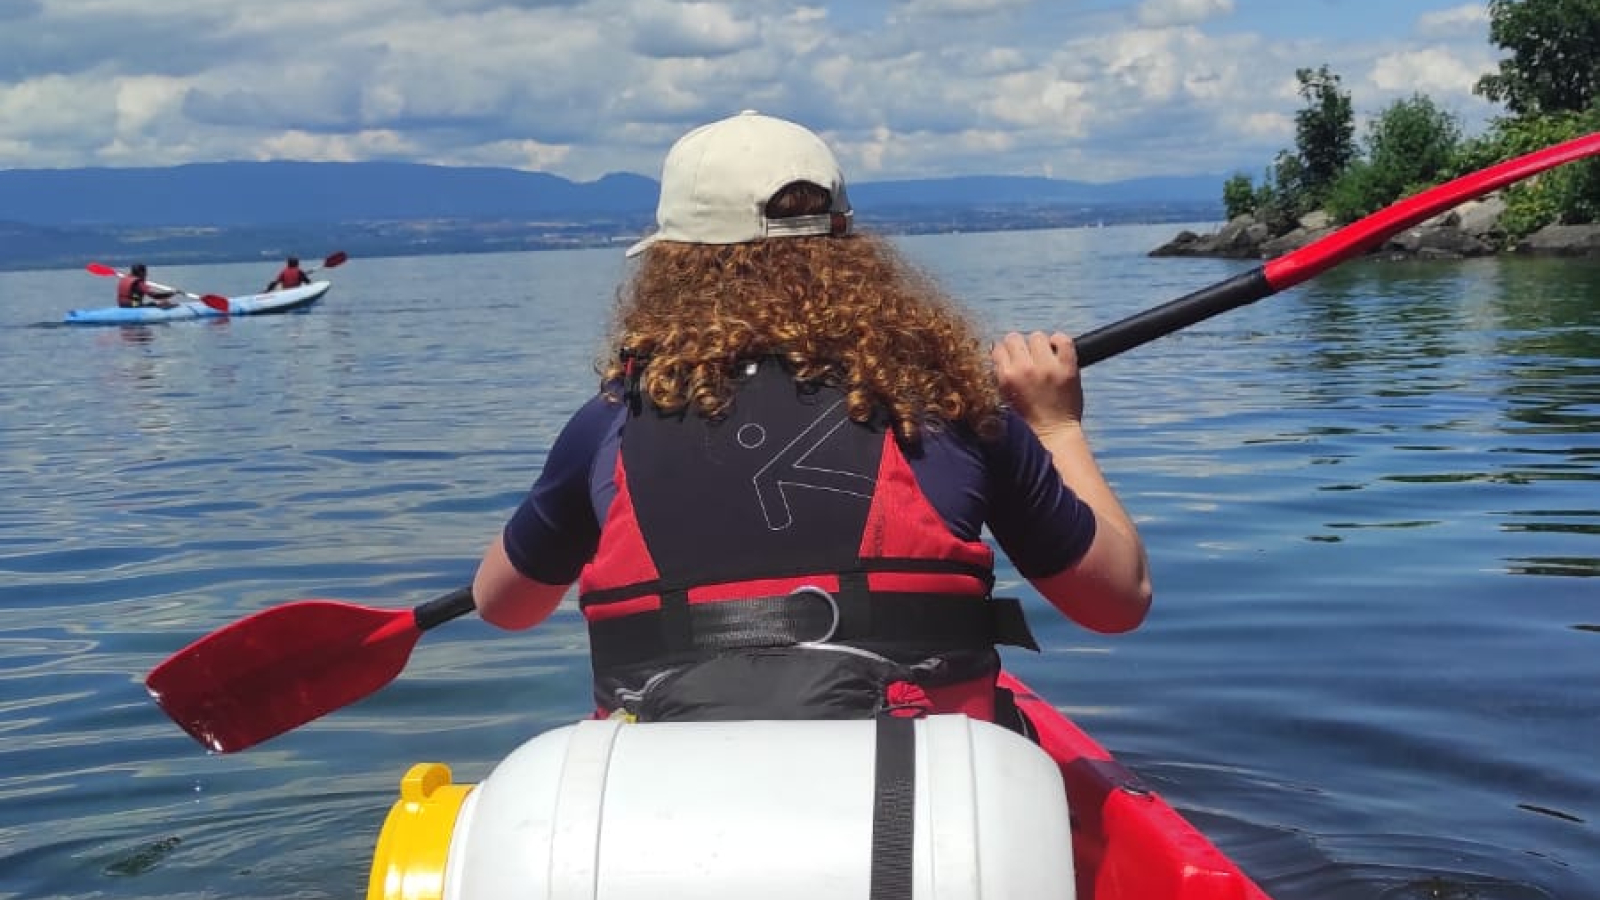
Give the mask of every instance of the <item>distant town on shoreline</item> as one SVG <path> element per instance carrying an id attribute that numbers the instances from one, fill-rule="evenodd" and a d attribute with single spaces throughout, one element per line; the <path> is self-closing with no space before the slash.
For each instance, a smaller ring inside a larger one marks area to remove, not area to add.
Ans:
<path id="1" fill-rule="evenodd" d="M 635 240 L 651 226 L 657 183 L 640 175 L 612 175 L 590 183 L 574 183 L 547 174 L 498 169 L 467 169 L 395 163 L 202 163 L 158 169 L 0 170 L 0 270 L 70 268 L 95 260 L 172 265 L 254 261 L 294 253 L 313 255 L 332 245 L 364 257 L 621 247 Z M 891 235 L 1222 221 L 1221 175 L 1139 179 L 1102 185 L 1034 177 L 991 176 L 859 184 L 850 187 L 859 229 Z"/>
<path id="2" fill-rule="evenodd" d="M 147 228 L 106 226 L 40 227 L 0 222 L 0 270 L 74 268 L 91 259 L 136 260 L 163 266 L 277 259 L 287 254 L 315 255 L 321 248 L 337 246 L 359 257 L 377 257 L 625 247 L 647 232 L 649 218 L 635 220 L 547 221 L 430 219 L 271 226 L 174 226 Z M 856 227 L 878 234 L 897 235 L 1001 231 L 1138 224 L 1221 222 L 1221 202 L 1185 202 L 991 207 L 925 207 L 899 215 L 861 216 Z"/>

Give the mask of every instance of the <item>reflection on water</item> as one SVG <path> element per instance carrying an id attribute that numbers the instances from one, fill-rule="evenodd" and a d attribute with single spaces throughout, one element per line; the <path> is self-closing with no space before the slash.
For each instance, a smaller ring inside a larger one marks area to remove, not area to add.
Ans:
<path id="1" fill-rule="evenodd" d="M 1029 602 L 1045 653 L 1007 655 L 1008 665 L 1070 712 L 1284 900 L 1593 897 L 1598 883 L 1600 633 L 1593 592 L 1600 554 L 1600 272 L 1585 263 L 1509 260 L 1361 263 L 1096 366 L 1087 375 L 1089 431 L 1150 546 L 1158 597 L 1150 623 L 1130 636 L 1094 636 L 1058 618 L 1007 568 L 999 580 Z M 306 314 L 94 329 L 48 327 L 84 288 L 82 272 L 0 273 L 0 351 L 10 364 L 0 410 L 0 744 L 0 897 L 349 897 L 361 892 L 376 833 L 406 767 L 422 759 L 448 761 L 463 781 L 477 780 L 525 737 L 585 712 L 587 679 L 583 625 L 570 607 L 533 633 L 506 635 L 470 619 L 428 633 L 399 679 L 372 697 L 244 754 L 205 755 L 144 696 L 142 675 L 190 640 L 274 603 L 318 596 L 399 609 L 457 587 L 528 485 L 565 417 L 587 394 L 621 260 L 609 251 L 350 261 L 325 302 Z M 1237 261 L 1144 258 L 1170 227 L 908 238 L 905 247 L 971 301 L 988 327 L 1087 330 L 1239 272 Z M 250 265 L 174 271 L 172 278 L 225 291 L 260 280 Z"/>
<path id="2" fill-rule="evenodd" d="M 123 342 L 131 344 L 143 344 L 150 343 L 154 338 L 154 329 L 148 325 L 133 324 L 116 326 L 116 334 Z"/>

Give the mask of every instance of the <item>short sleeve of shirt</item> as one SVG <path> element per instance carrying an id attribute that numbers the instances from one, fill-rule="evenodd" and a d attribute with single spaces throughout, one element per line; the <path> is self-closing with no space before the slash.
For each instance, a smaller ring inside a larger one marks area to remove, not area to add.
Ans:
<path id="1" fill-rule="evenodd" d="M 591 476 L 602 446 L 619 428 L 626 408 L 598 394 L 572 415 L 553 444 L 540 475 L 506 525 L 503 535 L 507 556 L 518 573 L 544 584 L 565 585 L 573 583 L 597 549 L 600 529 L 591 492 Z"/>
<path id="2" fill-rule="evenodd" d="M 1005 418 L 1003 438 L 996 442 L 983 442 L 980 446 L 985 456 L 989 490 L 988 526 L 997 543 L 1021 575 L 1032 580 L 1058 574 L 1076 564 L 1092 545 L 1096 531 L 1095 512 L 1064 484 L 1049 453 L 1026 423 L 1013 412 Z"/>

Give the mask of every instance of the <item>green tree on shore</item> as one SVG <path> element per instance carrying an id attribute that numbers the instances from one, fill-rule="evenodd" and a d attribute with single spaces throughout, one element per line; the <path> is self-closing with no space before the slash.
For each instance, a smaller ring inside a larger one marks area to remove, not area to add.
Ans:
<path id="1" fill-rule="evenodd" d="M 1290 228 L 1301 215 L 1318 207 L 1355 156 L 1354 117 L 1349 93 L 1341 89 L 1339 77 L 1325 64 L 1317 69 L 1303 68 L 1296 71 L 1300 94 L 1307 104 L 1296 113 L 1296 150 L 1280 152 L 1258 187 L 1244 174 L 1235 174 L 1224 186 L 1224 201 L 1229 217 L 1249 212 L 1265 222 L 1275 231 Z"/>
<path id="2" fill-rule="evenodd" d="M 1249 212 L 1278 234 L 1289 229 L 1302 213 L 1321 206 L 1339 221 L 1348 222 L 1441 181 L 1584 134 L 1600 132 L 1600 0 L 1489 0 L 1490 41 L 1506 53 L 1495 71 L 1480 78 L 1473 90 L 1493 102 L 1504 103 L 1509 115 L 1495 120 L 1485 135 L 1463 140 L 1456 119 L 1419 93 L 1383 109 L 1370 123 L 1363 153 L 1356 153 L 1348 94 L 1339 90 L 1339 78 L 1326 67 L 1296 70 L 1307 106 L 1296 114 L 1296 151 L 1281 151 L 1259 185 L 1239 173 L 1224 184 L 1223 199 L 1229 218 Z M 1600 223 L 1600 159 L 1565 166 L 1506 189 L 1507 210 L 1499 222 L 1509 239 L 1516 239 L 1551 223 Z"/>
<path id="3" fill-rule="evenodd" d="M 1462 138 L 1458 119 L 1419 92 L 1384 109 L 1369 123 L 1365 143 L 1365 157 L 1354 160 L 1336 180 L 1323 205 L 1336 222 L 1347 223 L 1369 214 L 1401 198 L 1421 191 L 1452 175 Z"/>
<path id="4" fill-rule="evenodd" d="M 1301 198 L 1308 209 L 1319 205 L 1337 180 L 1355 157 L 1354 116 L 1349 92 L 1341 89 L 1339 77 L 1325 64 L 1315 70 L 1304 68 L 1297 70 L 1296 77 L 1300 84 L 1299 92 L 1307 105 L 1295 114 Z"/>
<path id="5" fill-rule="evenodd" d="M 1544 114 L 1581 113 L 1592 109 L 1600 92 L 1600 0 L 1489 0 L 1490 41 L 1511 54 L 1499 62 L 1496 72 L 1482 76 L 1473 90 L 1492 102 L 1503 103 L 1514 116 L 1523 117 Z"/>
<path id="6" fill-rule="evenodd" d="M 1504 103 L 1511 115 L 1494 121 L 1487 135 L 1466 145 L 1456 168 L 1465 171 L 1600 130 L 1600 0 L 1489 0 L 1490 41 L 1510 55 L 1500 61 L 1495 72 L 1482 77 L 1473 89 L 1488 100 Z M 1551 223 L 1574 224 L 1600 222 L 1600 161 L 1590 160 L 1569 165 L 1506 189 L 1507 208 L 1500 224 L 1511 237 L 1519 237 Z"/>

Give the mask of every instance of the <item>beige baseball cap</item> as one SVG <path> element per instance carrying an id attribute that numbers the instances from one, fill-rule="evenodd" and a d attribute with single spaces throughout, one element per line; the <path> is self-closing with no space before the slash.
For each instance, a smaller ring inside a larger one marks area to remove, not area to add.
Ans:
<path id="1" fill-rule="evenodd" d="M 677 140 L 664 161 L 655 232 L 631 246 L 625 254 L 632 258 L 660 240 L 698 244 L 736 244 L 769 238 L 839 234 L 847 233 L 852 214 L 840 168 L 831 150 L 815 133 L 793 122 L 749 110 L 697 128 Z M 769 220 L 765 214 L 765 204 L 780 189 L 794 182 L 810 182 L 831 191 L 831 213 Z"/>

